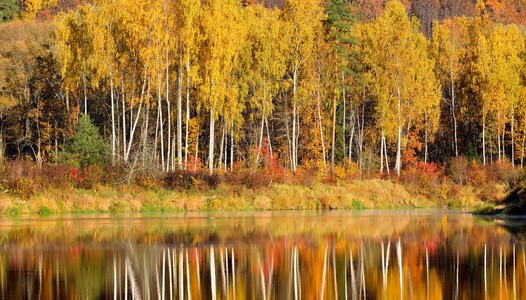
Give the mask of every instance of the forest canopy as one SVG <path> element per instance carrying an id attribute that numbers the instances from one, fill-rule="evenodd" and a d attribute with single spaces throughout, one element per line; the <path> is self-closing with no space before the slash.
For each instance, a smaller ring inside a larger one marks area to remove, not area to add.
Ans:
<path id="1" fill-rule="evenodd" d="M 418 0 L 408 1 L 286 0 L 282 1 L 194 0 L 30 1 L 3 1 L 0 7 L 0 99 L 0 153 L 7 159 L 29 157 L 40 164 L 58 162 L 70 145 L 77 121 L 85 114 L 96 125 L 108 146 L 111 164 L 131 164 L 161 171 L 206 169 L 212 172 L 240 167 L 257 168 L 279 165 L 296 172 L 301 169 L 332 171 L 339 167 L 362 173 L 400 174 L 404 169 L 431 163 L 443 164 L 455 157 L 463 156 L 483 164 L 506 160 L 515 165 L 524 166 L 526 135 L 526 61 L 525 35 L 526 5 L 524 1 L 496 0 L 476 1 Z"/>

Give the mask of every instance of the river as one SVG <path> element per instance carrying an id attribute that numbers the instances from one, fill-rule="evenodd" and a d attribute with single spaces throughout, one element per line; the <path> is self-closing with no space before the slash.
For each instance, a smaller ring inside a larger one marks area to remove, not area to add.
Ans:
<path id="1" fill-rule="evenodd" d="M 502 220 L 476 217 L 468 213 L 437 210 L 365 210 L 361 211 L 199 213 L 152 215 L 59 216 L 43 218 L 0 219 L 0 299 L 337 299 L 526 299 L 526 256 L 524 238 L 526 219 Z"/>

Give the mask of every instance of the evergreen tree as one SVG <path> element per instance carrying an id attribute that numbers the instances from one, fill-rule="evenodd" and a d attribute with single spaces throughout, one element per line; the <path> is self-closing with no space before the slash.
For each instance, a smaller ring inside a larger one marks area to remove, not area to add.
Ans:
<path id="1" fill-rule="evenodd" d="M 92 122 L 88 115 L 82 115 L 79 119 L 74 129 L 74 136 L 72 144 L 66 149 L 66 156 L 77 163 L 83 168 L 94 164 L 103 165 L 107 160 L 109 152 L 109 147 L 104 141 L 97 127 Z"/>

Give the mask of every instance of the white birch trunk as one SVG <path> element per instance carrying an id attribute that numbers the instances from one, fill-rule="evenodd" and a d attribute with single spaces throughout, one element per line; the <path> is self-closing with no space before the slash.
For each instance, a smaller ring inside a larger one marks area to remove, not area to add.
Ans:
<path id="1" fill-rule="evenodd" d="M 113 79 L 111 73 L 110 74 L 110 88 L 111 108 L 112 128 L 112 164 L 115 164 L 116 156 L 116 138 L 115 113 L 114 92 Z"/>
<path id="2" fill-rule="evenodd" d="M 159 82 L 158 99 L 158 108 L 159 120 L 160 128 L 159 126 L 160 140 L 160 144 L 161 159 L 162 171 L 165 171 L 165 165 L 164 144 L 164 128 L 162 104 L 160 90 L 160 84 Z"/>
<path id="3" fill-rule="evenodd" d="M 214 139 L 215 129 L 214 110 L 212 107 L 210 110 L 210 130 L 209 135 L 210 133 L 209 140 L 209 151 L 208 162 L 210 174 L 212 174 L 214 170 L 214 147 L 215 143 Z"/>
<path id="4" fill-rule="evenodd" d="M 185 169 L 189 168 L 188 167 L 188 151 L 189 153 L 188 147 L 189 131 L 190 109 L 190 74 L 189 76 L 190 68 L 190 61 L 188 58 L 186 66 L 187 85 L 186 88 L 186 113 L 185 118 L 186 116 L 185 137 L 185 159 L 184 157 L 185 165 Z"/>
<path id="5" fill-rule="evenodd" d="M 400 176 L 401 166 L 401 142 L 402 134 L 401 113 L 401 95 L 400 88 L 398 85 L 397 89 L 398 95 L 398 102 L 397 106 L 398 116 L 398 134 L 397 145 L 396 164 L 396 168 L 397 176 Z"/>
<path id="6" fill-rule="evenodd" d="M 179 169 L 182 169 L 182 87 L 182 72 L 183 74 L 182 66 L 183 62 L 182 57 L 182 52 L 179 65 L 178 76 L 178 85 L 177 108 L 177 162 Z"/>
<path id="7" fill-rule="evenodd" d="M 483 109 L 483 117 L 482 122 L 483 120 L 482 127 L 482 139 L 483 157 L 483 165 L 486 165 L 486 151 L 485 134 L 485 114 Z"/>
<path id="8" fill-rule="evenodd" d="M 455 156 L 458 157 L 458 148 L 457 129 L 457 125 L 455 109 L 455 94 L 454 83 L 453 68 L 453 64 L 451 59 L 450 64 L 450 86 L 452 99 L 451 108 L 452 117 L 453 121 L 454 133 L 454 140 Z"/>
<path id="9" fill-rule="evenodd" d="M 166 171 L 170 171 L 171 161 L 172 163 L 173 157 L 173 152 L 170 150 L 172 149 L 171 142 L 172 142 L 171 133 L 172 124 L 171 117 L 171 104 L 169 98 L 169 64 L 168 62 L 169 58 L 168 53 L 168 49 L 166 52 L 166 92 L 165 100 L 167 105 L 167 130 L 168 128 L 167 137 L 167 148 L 166 165 L 165 169 Z"/>
<path id="10" fill-rule="evenodd" d="M 293 121 L 292 128 L 292 163 L 291 168 L 292 172 L 296 172 L 297 164 L 297 151 L 296 132 L 296 128 L 297 100 L 297 71 L 295 68 L 293 76 L 293 108 L 292 123 Z"/>

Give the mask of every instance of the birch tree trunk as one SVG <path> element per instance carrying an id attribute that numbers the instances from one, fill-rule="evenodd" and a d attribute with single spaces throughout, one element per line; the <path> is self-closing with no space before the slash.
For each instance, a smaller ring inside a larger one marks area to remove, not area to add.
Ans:
<path id="1" fill-rule="evenodd" d="M 401 114 L 401 95 L 400 88 L 401 87 L 397 86 L 398 100 L 397 108 L 398 112 L 398 134 L 397 145 L 396 164 L 396 168 L 397 176 L 400 176 L 401 166 L 401 141 L 402 135 Z"/>
<path id="2" fill-rule="evenodd" d="M 486 154 L 485 131 L 485 113 L 483 108 L 483 115 L 482 122 L 483 120 L 482 129 L 482 139 L 483 157 L 483 165 L 486 165 Z"/>
<path id="3" fill-rule="evenodd" d="M 190 74 L 189 76 L 190 68 L 190 61 L 189 59 L 187 60 L 186 69 L 187 84 L 186 89 L 186 116 L 185 137 L 185 169 L 189 168 L 188 167 L 188 145 L 189 131 L 190 109 Z"/>
<path id="4" fill-rule="evenodd" d="M 332 140 L 331 159 L 331 172 L 334 173 L 335 164 L 335 160 L 336 136 L 336 110 L 337 112 L 336 106 L 337 104 L 336 97 L 333 97 L 333 112 L 332 131 Z"/>
<path id="5" fill-rule="evenodd" d="M 162 171 L 165 171 L 165 165 L 164 144 L 164 129 L 162 104 L 161 97 L 160 88 L 160 84 L 159 82 L 158 99 L 158 106 L 159 122 L 160 124 L 159 129 L 160 137 L 160 141 L 161 147 L 160 145 L 161 159 Z"/>
<path id="6" fill-rule="evenodd" d="M 343 148 L 343 157 L 345 157 L 346 149 L 346 138 L 345 140 L 346 134 L 346 98 L 345 79 L 345 75 L 343 70 L 342 73 L 342 93 L 343 107 L 343 111 L 342 130 L 342 138 L 343 144 L 342 142 Z"/>
<path id="7" fill-rule="evenodd" d="M 514 109 L 512 109 L 512 113 L 511 128 L 511 160 L 512 166 L 515 166 L 515 147 L 514 142 L 515 144 L 514 131 L 514 122 L 515 118 L 514 113 Z"/>
<path id="8" fill-rule="evenodd" d="M 178 85 L 179 87 L 177 101 L 177 163 L 179 168 L 182 169 L 182 71 L 182 66 L 183 62 L 182 58 L 182 54 L 181 52 L 181 57 L 179 65 L 178 78 Z"/>
<path id="9" fill-rule="evenodd" d="M 317 95 L 317 109 L 318 119 L 320 131 L 320 139 L 322 147 L 322 151 L 324 167 L 325 171 L 327 169 L 326 154 L 326 153 L 323 130 L 323 125 L 321 113 L 321 106 L 320 101 L 321 103 L 320 86 L 320 79 L 318 75 Z"/>
<path id="10" fill-rule="evenodd" d="M 209 140 L 209 152 L 208 163 L 210 174 L 213 174 L 214 168 L 214 147 L 215 143 L 214 139 L 215 129 L 214 110 L 212 107 L 210 110 L 210 130 L 209 135 L 210 133 Z"/>
<path id="11" fill-rule="evenodd" d="M 127 162 L 125 158 L 126 146 L 127 142 L 126 125 L 126 104 L 125 100 L 124 83 L 124 78 L 122 77 L 121 76 L 122 94 L 122 129 L 123 137 L 122 142 L 123 140 L 123 146 L 122 144 L 124 162 L 126 163 Z"/>
<path id="12" fill-rule="evenodd" d="M 230 159 L 231 165 L 230 163 L 230 168 L 231 172 L 233 170 L 234 162 L 234 124 L 232 120 L 231 131 L 231 142 L 230 155 Z"/>
<path id="13" fill-rule="evenodd" d="M 116 156 L 116 133 L 115 128 L 116 130 L 115 123 L 115 111 L 114 90 L 113 81 L 111 73 L 110 74 L 110 90 L 111 108 L 111 112 L 112 132 L 112 162 L 113 166 L 115 164 Z"/>
<path id="14" fill-rule="evenodd" d="M 455 109 L 455 93 L 454 84 L 453 67 L 452 60 L 450 63 L 450 85 L 452 101 L 451 106 L 452 119 L 453 123 L 454 131 L 454 138 L 455 156 L 458 157 L 458 150 L 457 129 L 457 125 Z"/>
<path id="15" fill-rule="evenodd" d="M 524 157 L 526 137 L 526 122 L 524 122 L 524 126 L 522 135 L 522 139 L 521 156 L 521 170 L 524 166 Z"/>
<path id="16" fill-rule="evenodd" d="M 297 153 L 296 132 L 296 121 L 297 105 L 296 100 L 297 102 L 296 96 L 297 98 L 297 71 L 295 68 L 293 76 L 293 100 L 292 129 L 292 163 L 291 168 L 292 172 L 296 172 L 297 162 Z"/>

